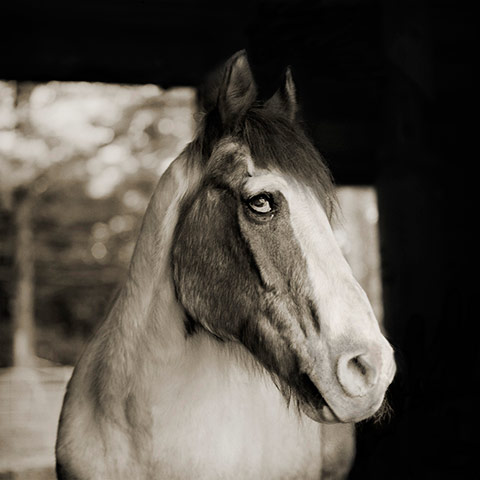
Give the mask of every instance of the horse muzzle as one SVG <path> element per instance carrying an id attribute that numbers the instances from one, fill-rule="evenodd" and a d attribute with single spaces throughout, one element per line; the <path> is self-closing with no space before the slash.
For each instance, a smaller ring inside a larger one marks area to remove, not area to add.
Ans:
<path id="1" fill-rule="evenodd" d="M 396 369 L 392 348 L 385 339 L 381 346 L 373 347 L 368 349 L 352 351 L 338 355 L 333 362 L 321 361 L 318 368 L 313 368 L 308 375 L 313 385 L 317 388 L 322 400 L 302 404 L 302 408 L 307 415 L 313 419 L 325 423 L 343 422 L 347 423 L 363 421 L 375 414 L 382 404 L 387 389 L 394 377 Z M 329 362 L 328 368 L 324 366 Z"/>

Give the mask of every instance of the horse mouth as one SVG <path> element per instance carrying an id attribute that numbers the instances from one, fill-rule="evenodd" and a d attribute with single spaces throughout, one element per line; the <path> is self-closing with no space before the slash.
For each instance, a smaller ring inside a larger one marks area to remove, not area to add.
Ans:
<path id="1" fill-rule="evenodd" d="M 299 383 L 296 387 L 298 404 L 303 413 L 316 422 L 329 424 L 334 423 L 355 423 L 366 419 L 376 414 L 384 404 L 384 393 L 380 396 L 372 397 L 364 397 L 368 401 L 360 405 L 352 405 L 343 401 L 341 397 L 331 393 L 328 402 L 324 397 L 308 374 L 302 373 L 299 377 Z M 332 406 L 330 402 L 335 402 Z"/>
<path id="2" fill-rule="evenodd" d="M 299 405 L 304 414 L 316 422 L 325 423 L 338 423 L 342 421 L 337 417 L 332 409 L 321 394 L 308 374 L 302 373 L 300 376 L 300 386 L 297 390 L 298 394 Z"/>

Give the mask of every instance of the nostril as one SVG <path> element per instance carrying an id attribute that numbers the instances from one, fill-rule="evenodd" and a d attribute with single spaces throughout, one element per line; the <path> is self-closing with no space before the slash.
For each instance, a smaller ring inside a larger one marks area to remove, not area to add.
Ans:
<path id="1" fill-rule="evenodd" d="M 367 373 L 367 369 L 363 363 L 362 364 L 361 356 L 357 356 L 348 361 L 348 368 L 349 368 L 353 371 L 357 370 L 360 375 L 365 376 Z"/>
<path id="2" fill-rule="evenodd" d="M 373 361 L 365 354 L 352 356 L 347 354 L 341 357 L 338 364 L 337 373 L 338 379 L 342 387 L 347 394 L 355 397 L 364 395 L 376 385 L 378 374 L 378 369 Z"/>

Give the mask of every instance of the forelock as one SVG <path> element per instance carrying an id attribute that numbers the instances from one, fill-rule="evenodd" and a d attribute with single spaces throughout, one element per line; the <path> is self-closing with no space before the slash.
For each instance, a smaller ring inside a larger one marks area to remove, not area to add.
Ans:
<path id="1" fill-rule="evenodd" d="M 268 110 L 261 108 L 251 108 L 245 117 L 243 124 L 239 129 L 238 134 L 243 142 L 248 146 L 255 166 L 261 169 L 275 170 L 284 174 L 286 178 L 290 177 L 294 180 L 311 188 L 322 203 L 330 218 L 333 213 L 336 203 L 334 186 L 331 175 L 320 155 L 299 125 L 291 122 L 284 117 L 271 114 Z"/>
<path id="2" fill-rule="evenodd" d="M 279 115 L 260 105 L 254 105 L 242 116 L 234 127 L 225 132 L 219 124 L 215 110 L 205 115 L 198 135 L 194 142 L 195 147 L 206 164 L 218 142 L 228 137 L 240 145 L 245 145 L 248 149 L 254 166 L 259 169 L 276 171 L 293 180 L 309 187 L 320 200 L 329 218 L 334 215 L 336 206 L 335 190 L 331 175 L 321 156 L 298 123 L 293 123 L 286 117 Z"/>

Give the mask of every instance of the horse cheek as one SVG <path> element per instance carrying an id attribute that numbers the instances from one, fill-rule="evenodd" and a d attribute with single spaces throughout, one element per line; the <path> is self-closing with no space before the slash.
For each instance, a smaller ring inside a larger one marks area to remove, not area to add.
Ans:
<path id="1" fill-rule="evenodd" d="M 233 339 L 238 340 L 248 320 L 255 312 L 255 303 L 259 301 L 256 285 L 258 275 L 250 265 L 247 249 L 242 240 L 235 216 L 235 200 L 225 193 L 220 192 L 210 193 L 207 198 L 200 196 L 185 217 L 177 232 L 172 253 L 174 281 L 178 299 L 193 320 L 222 339 Z"/>

